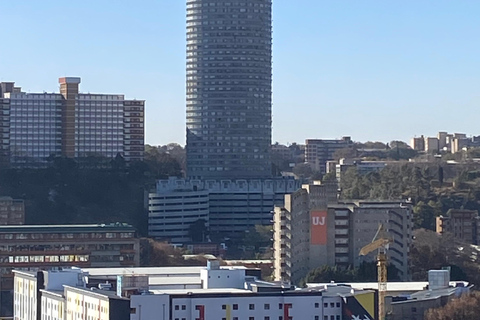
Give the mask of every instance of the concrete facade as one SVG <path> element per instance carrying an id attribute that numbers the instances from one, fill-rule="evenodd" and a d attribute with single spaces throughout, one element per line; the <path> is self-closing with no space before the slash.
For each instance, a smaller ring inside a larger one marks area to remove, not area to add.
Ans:
<path id="1" fill-rule="evenodd" d="M 19 285 L 15 294 L 16 319 L 29 320 L 64 320 L 82 320 L 103 319 L 108 320 L 179 319 L 191 320 L 222 319 L 237 320 L 241 319 L 256 320 L 285 319 L 340 320 L 354 316 L 361 319 L 374 319 L 376 314 L 375 304 L 376 294 L 374 290 L 357 290 L 341 285 L 327 285 L 313 289 L 298 290 L 280 283 L 265 282 L 248 275 L 246 270 L 231 268 L 220 268 L 217 261 L 210 261 L 208 266 L 200 269 L 201 277 L 208 280 L 200 288 L 139 291 L 111 290 L 107 287 L 103 289 L 97 288 L 86 281 L 87 273 L 79 269 L 61 271 L 49 274 L 47 282 L 44 273 L 15 272 L 15 280 Z"/>
<path id="2" fill-rule="evenodd" d="M 149 235 L 160 238 L 166 238 L 167 232 L 162 233 L 167 227 L 162 225 L 158 226 L 154 224 L 161 220 L 170 221 L 169 230 L 178 230 L 167 234 L 173 239 L 185 239 L 185 231 L 189 224 L 177 218 L 185 215 L 185 210 L 190 208 L 202 214 L 208 209 L 208 223 L 211 236 L 215 238 L 226 236 L 230 237 L 243 234 L 247 230 L 257 225 L 270 225 L 272 217 L 271 213 L 276 205 L 282 204 L 284 200 L 284 195 L 297 190 L 301 183 L 297 180 L 285 178 L 258 180 L 205 180 L 183 179 L 173 177 L 169 179 L 157 181 L 156 193 L 149 193 Z M 162 201 L 167 205 L 167 199 L 173 192 L 180 192 L 168 212 L 158 212 L 156 205 Z M 188 190 L 188 197 L 199 197 L 203 201 L 194 201 L 190 198 L 186 198 L 186 194 L 176 190 Z"/>
<path id="3" fill-rule="evenodd" d="M 132 161 L 143 160 L 144 152 L 144 110 L 145 102 L 141 100 L 127 100 L 123 95 L 79 93 L 80 77 L 64 77 L 59 79 L 60 87 L 60 93 L 30 93 L 22 92 L 20 88 L 14 87 L 14 83 L 1 83 L 3 88 L 0 96 L 0 105 L 4 112 L 0 119 L 3 138 L 0 142 L 0 160 L 5 167 L 45 167 L 48 163 L 48 159 L 52 157 L 84 158 L 90 156 L 99 156 L 109 158 L 114 158 L 119 154 L 128 162 Z"/>
<path id="4" fill-rule="evenodd" d="M 187 0 L 187 102 L 186 120 L 187 134 L 187 177 L 198 179 L 224 178 L 233 179 L 255 179 L 271 177 L 270 148 L 271 143 L 272 71 L 272 19 L 271 0 L 239 0 L 230 2 L 222 0 Z"/>
<path id="5" fill-rule="evenodd" d="M 455 238 L 471 244 L 478 245 L 480 242 L 480 218 L 476 210 L 450 209 L 445 216 L 436 217 L 436 232 L 441 234 L 448 233 L 452 234 Z"/>
<path id="6" fill-rule="evenodd" d="M 314 170 L 326 174 L 326 162 L 334 159 L 333 155 L 336 151 L 341 149 L 353 147 L 353 142 L 350 137 L 344 137 L 338 140 L 318 139 L 306 139 L 305 162 L 311 165 Z"/>
<path id="7" fill-rule="evenodd" d="M 412 238 L 413 225 L 412 220 L 412 204 L 402 201 L 348 201 L 340 203 L 331 202 L 325 206 L 312 204 L 312 200 L 319 199 L 300 191 L 290 196 L 297 200 L 296 205 L 285 208 L 276 208 L 274 220 L 274 273 L 276 281 L 290 281 L 295 284 L 306 275 L 309 270 L 325 265 L 345 267 L 351 266 L 358 267 L 362 261 L 373 261 L 375 257 L 373 253 L 363 257 L 359 257 L 360 249 L 372 241 L 381 222 L 394 240 L 389 246 L 388 255 L 389 262 L 397 268 L 401 279 L 409 281 L 408 262 L 408 253 Z"/>
<path id="8" fill-rule="evenodd" d="M 273 219 L 274 223 L 274 279 L 277 281 L 289 281 L 296 284 L 305 276 L 312 267 L 312 256 L 326 254 L 326 252 L 318 252 L 317 248 L 312 248 L 311 241 L 311 225 L 313 216 L 311 212 L 326 212 L 329 203 L 334 203 L 337 201 L 335 184 L 331 185 L 311 184 L 313 185 L 303 185 L 302 188 L 290 194 L 285 195 L 284 206 L 275 206 Z"/>

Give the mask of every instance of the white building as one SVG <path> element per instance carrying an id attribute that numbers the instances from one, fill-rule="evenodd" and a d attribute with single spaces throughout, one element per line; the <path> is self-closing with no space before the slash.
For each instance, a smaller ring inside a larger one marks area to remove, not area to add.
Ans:
<path id="1" fill-rule="evenodd" d="M 285 284 L 264 282 L 248 275 L 246 268 L 220 267 L 217 261 L 210 261 L 207 266 L 198 270 L 202 285 L 197 288 L 152 290 L 135 292 L 134 287 L 137 281 L 105 284 L 99 288 L 117 286 L 117 291 L 97 289 L 88 277 L 88 288 L 85 287 L 87 273 L 81 269 L 60 271 L 52 274 L 15 272 L 15 282 L 19 284 L 15 293 L 15 306 L 19 306 L 15 319 L 22 320 L 91 320 L 95 319 L 110 320 L 130 320 L 167 319 L 180 320 L 215 319 L 244 320 L 295 319 L 340 320 L 346 315 L 355 315 L 365 319 L 373 319 L 375 312 L 375 290 L 353 290 L 349 287 L 341 286 L 326 286 L 305 290 L 297 290 Z M 193 270 L 183 269 L 179 267 L 175 279 L 180 279 L 183 271 L 188 278 Z M 41 297 L 41 304 L 37 305 L 36 297 Z M 143 287 L 146 283 L 138 277 L 141 281 L 139 287 Z M 124 273 L 122 277 L 132 277 Z M 163 274 L 172 274 L 171 270 Z M 111 275 L 112 271 L 104 273 Z M 36 313 L 38 309 L 39 318 Z"/>
<path id="2" fill-rule="evenodd" d="M 261 180 L 194 180 L 171 177 L 167 180 L 157 180 L 156 193 L 149 193 L 149 235 L 156 238 L 169 239 L 173 242 L 188 240 L 188 230 L 191 224 L 200 218 L 206 220 L 210 229 L 210 234 L 214 237 L 229 236 L 241 234 L 256 225 L 271 225 L 271 213 L 275 205 L 283 203 L 284 195 L 297 190 L 300 186 L 300 182 L 296 180 L 285 178 Z"/>
<path id="3" fill-rule="evenodd" d="M 64 302 L 58 296 L 58 292 L 63 291 L 63 285 L 70 285 L 78 287 L 85 287 L 86 283 L 84 273 L 79 269 L 68 269 L 60 271 L 42 271 L 34 272 L 14 270 L 15 277 L 14 280 L 14 320 L 47 319 L 53 320 L 56 319 L 64 319 L 62 315 L 64 308 Z M 41 289 L 53 292 L 48 296 L 43 297 L 38 301 L 39 295 L 38 293 Z M 42 303 L 40 318 L 37 317 L 37 304 Z"/>

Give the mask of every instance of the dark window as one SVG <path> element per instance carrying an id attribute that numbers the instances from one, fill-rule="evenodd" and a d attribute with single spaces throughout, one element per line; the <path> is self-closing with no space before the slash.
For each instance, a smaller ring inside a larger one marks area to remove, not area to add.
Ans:
<path id="1" fill-rule="evenodd" d="M 330 303 L 330 307 L 332 308 L 336 305 L 334 303 Z"/>
<path id="2" fill-rule="evenodd" d="M 181 308 L 182 310 L 186 310 L 186 305 L 182 305 Z"/>
<path id="3" fill-rule="evenodd" d="M 225 310 L 226 309 L 226 305 L 222 305 L 222 310 Z"/>
<path id="4" fill-rule="evenodd" d="M 314 319 L 315 320 L 319 320 L 319 316 L 315 316 Z"/>
<path id="5" fill-rule="evenodd" d="M 317 308 L 319 308 L 319 303 L 315 303 L 314 307 Z"/>
<path id="6" fill-rule="evenodd" d="M 265 310 L 269 310 L 270 308 L 270 304 L 264 304 L 264 308 Z"/>
<path id="7" fill-rule="evenodd" d="M 233 310 L 238 310 L 238 304 L 233 304 Z"/>
<path id="8" fill-rule="evenodd" d="M 265 316 L 264 319 L 265 320 L 270 320 L 270 317 L 269 316 Z"/>
<path id="9" fill-rule="evenodd" d="M 255 318 L 253 317 L 249 317 L 249 320 L 255 320 Z"/>
<path id="10" fill-rule="evenodd" d="M 179 310 L 180 309 L 179 305 L 175 305 L 175 310 Z"/>
<path id="11" fill-rule="evenodd" d="M 253 304 L 249 304 L 249 310 L 255 310 L 255 305 Z"/>
<path id="12" fill-rule="evenodd" d="M 340 303 L 338 301 L 336 304 L 337 309 L 338 308 L 340 307 Z"/>
<path id="13" fill-rule="evenodd" d="M 283 308 L 283 304 L 281 303 L 279 303 L 279 309 L 282 309 Z"/>
<path id="14" fill-rule="evenodd" d="M 328 307 L 328 303 L 324 303 L 324 308 L 327 308 Z"/>

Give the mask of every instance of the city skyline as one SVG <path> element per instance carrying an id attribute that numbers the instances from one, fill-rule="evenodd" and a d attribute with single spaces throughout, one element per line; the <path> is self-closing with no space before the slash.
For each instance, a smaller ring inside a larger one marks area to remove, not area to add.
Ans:
<path id="1" fill-rule="evenodd" d="M 416 135 L 434 136 L 438 131 L 460 132 L 478 134 L 474 113 L 480 99 L 476 92 L 480 79 L 478 74 L 480 45 L 473 40 L 480 29 L 475 19 L 480 3 L 469 1 L 454 4 L 438 0 L 435 5 L 425 2 L 380 3 L 376 1 L 333 3 L 313 1 L 298 3 L 275 1 L 273 5 L 273 141 L 302 143 L 309 138 L 338 138 L 348 134 L 355 141 L 378 140 L 386 142 L 395 139 L 406 141 Z M 27 92 L 58 91 L 58 87 L 52 86 L 51 79 L 71 75 L 82 77 L 88 85 L 83 86 L 83 92 L 126 92 L 130 97 L 146 99 L 146 144 L 185 143 L 185 1 L 144 1 L 142 7 L 121 3 L 112 8 L 107 2 L 64 3 L 52 1 L 47 3 L 0 3 L 0 26 L 9 31 L 3 38 L 9 49 L 0 51 L 0 81 L 17 81 Z M 69 33 L 76 35 L 70 39 L 65 36 Z M 51 14 L 56 19 L 44 19 Z"/>

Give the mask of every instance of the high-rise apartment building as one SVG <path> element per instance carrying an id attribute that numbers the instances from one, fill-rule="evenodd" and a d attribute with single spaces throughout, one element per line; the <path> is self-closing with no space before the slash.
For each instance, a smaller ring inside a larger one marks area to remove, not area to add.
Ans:
<path id="1" fill-rule="evenodd" d="M 271 176 L 270 152 L 271 138 L 271 121 L 272 43 L 271 39 L 272 23 L 272 0 L 187 0 L 187 109 L 186 113 L 187 129 L 187 175 L 191 178 L 225 178 L 232 179 L 267 178 Z"/>
<path id="2" fill-rule="evenodd" d="M 0 84 L 0 106 L 2 110 L 0 121 L 1 130 L 0 151 L 0 161 L 3 166 L 22 167 L 41 167 L 47 165 L 49 157 L 57 157 L 82 158 L 90 156 L 99 156 L 111 158 L 121 155 L 127 161 L 143 160 L 144 150 L 144 100 L 125 100 L 124 95 L 79 93 L 79 86 L 81 79 L 77 77 L 65 77 L 59 79 L 60 87 L 60 93 L 30 93 L 22 92 L 21 88 L 15 87 L 13 82 L 4 82 Z"/>
<path id="3" fill-rule="evenodd" d="M 359 257 L 359 253 L 362 248 L 373 240 L 380 224 L 384 225 L 393 240 L 389 245 L 388 256 L 388 262 L 397 268 L 399 278 L 405 281 L 409 279 L 408 264 L 408 253 L 411 242 L 413 226 L 412 219 L 412 207 L 410 203 L 403 201 L 350 201 L 336 204 L 335 193 L 330 191 L 328 186 L 316 185 L 305 186 L 290 195 L 285 195 L 285 205 L 281 207 L 275 206 L 274 223 L 274 274 L 275 280 L 290 281 L 297 284 L 310 270 L 324 265 L 337 266 L 345 268 L 351 266 L 358 267 L 362 261 L 372 261 L 376 258 L 374 253 L 364 257 Z"/>

